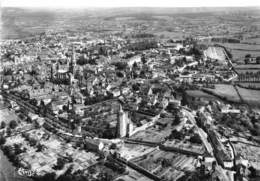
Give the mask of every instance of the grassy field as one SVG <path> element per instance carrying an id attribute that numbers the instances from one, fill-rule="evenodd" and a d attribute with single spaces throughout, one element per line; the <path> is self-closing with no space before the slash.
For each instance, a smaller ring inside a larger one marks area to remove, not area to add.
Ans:
<path id="1" fill-rule="evenodd" d="M 242 41 L 242 42 L 256 44 L 260 44 L 260 37 L 258 38 L 249 38 L 245 40 Z"/>
<path id="2" fill-rule="evenodd" d="M 256 73 L 260 71 L 260 69 L 237 69 L 236 72 L 237 70 L 238 74 L 245 74 L 247 72 L 252 73 L 250 72 L 255 73 Z"/>
<path id="3" fill-rule="evenodd" d="M 251 51 L 247 50 L 243 51 L 239 50 L 232 50 L 231 52 L 233 56 L 233 59 L 236 60 L 241 60 L 241 59 L 243 60 L 246 54 L 251 54 L 251 56 L 255 57 L 260 56 L 260 51 Z"/>
<path id="4" fill-rule="evenodd" d="M 260 90 L 256 90 L 248 89 L 237 87 L 237 88 L 239 92 L 239 93 L 245 102 L 249 104 L 249 105 L 260 106 Z"/>
<path id="5" fill-rule="evenodd" d="M 245 44 L 239 43 L 220 43 L 226 47 L 230 48 L 231 49 L 240 49 L 252 51 L 256 50 L 260 50 L 260 45 Z"/>
<path id="6" fill-rule="evenodd" d="M 213 93 L 214 94 L 227 99 L 227 100 L 235 102 L 239 102 L 241 101 L 239 96 L 236 91 L 233 85 L 221 84 L 216 84 L 215 87 L 215 89 L 205 89 Z"/>
<path id="7" fill-rule="evenodd" d="M 17 115 L 13 112 L 7 109 L 4 109 L 0 110 L 0 123 L 3 121 L 7 123 L 8 125 L 10 121 L 13 120 L 18 120 L 18 119 Z"/>
<path id="8" fill-rule="evenodd" d="M 226 47 L 231 50 L 232 56 L 233 54 L 233 59 L 239 59 L 244 58 L 246 54 L 251 54 L 253 56 L 260 56 L 260 45 L 247 44 L 231 43 L 222 43 L 220 44 Z"/>
<path id="9" fill-rule="evenodd" d="M 237 92 L 233 85 L 223 84 L 216 84 L 215 87 L 215 89 L 205 89 L 207 90 L 213 94 L 217 96 L 219 96 L 229 101 L 240 103 L 243 101 L 249 105 L 253 106 L 254 107 L 260 107 L 260 90 L 247 89 L 245 88 L 237 87 L 238 93 Z M 240 98 L 241 95 L 242 101 Z M 240 96 L 238 94 L 239 92 Z"/>
<path id="10" fill-rule="evenodd" d="M 158 36 L 163 36 L 168 39 L 171 39 L 169 38 L 174 39 L 182 39 L 183 35 L 183 33 L 181 32 L 176 32 L 172 31 L 174 32 L 166 31 L 160 31 L 156 32 L 151 32 Z"/>
<path id="11" fill-rule="evenodd" d="M 260 71 L 260 64 L 244 64 L 242 65 L 235 65 L 234 67 L 236 71 L 240 74 L 245 74 L 243 73 L 249 72 L 256 73 Z"/>
<path id="12" fill-rule="evenodd" d="M 248 88 L 252 87 L 256 88 L 260 88 L 260 83 L 257 83 L 245 82 L 240 83 L 242 82 L 237 83 L 243 87 L 247 87 Z"/>

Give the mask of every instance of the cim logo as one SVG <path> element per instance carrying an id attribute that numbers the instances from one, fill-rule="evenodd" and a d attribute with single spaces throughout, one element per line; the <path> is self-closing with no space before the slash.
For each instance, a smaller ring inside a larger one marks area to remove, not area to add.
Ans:
<path id="1" fill-rule="evenodd" d="M 24 169 L 23 168 L 19 168 L 18 170 L 18 174 L 22 176 L 31 177 L 37 176 L 38 175 L 36 171 L 32 170 Z"/>

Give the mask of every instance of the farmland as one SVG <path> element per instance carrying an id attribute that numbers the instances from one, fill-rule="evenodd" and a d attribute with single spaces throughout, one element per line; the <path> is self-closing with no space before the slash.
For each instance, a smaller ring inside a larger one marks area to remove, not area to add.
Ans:
<path id="1" fill-rule="evenodd" d="M 255 37 L 257 38 L 249 38 L 245 40 L 242 41 L 242 43 L 254 44 L 258 44 L 259 46 L 260 42 L 260 37 Z"/>
<path id="2" fill-rule="evenodd" d="M 229 101 L 235 102 L 239 102 L 241 101 L 238 94 L 237 93 L 233 85 L 221 84 L 216 84 L 215 87 L 215 89 L 205 89 L 207 90 L 213 94 L 227 99 Z"/>
<path id="3" fill-rule="evenodd" d="M 260 83 L 248 82 L 238 82 L 238 85 L 242 86 L 240 87 L 253 88 L 251 87 L 258 89 L 260 89 Z"/>
<path id="4" fill-rule="evenodd" d="M 244 58 L 246 54 L 251 54 L 253 57 L 260 56 L 260 45 L 249 44 L 235 43 L 222 43 L 220 44 L 224 46 L 229 49 L 230 49 L 233 56 L 234 61 L 235 60 L 239 59 L 243 59 Z"/>
<path id="5" fill-rule="evenodd" d="M 253 72 L 251 73 L 256 73 L 260 71 L 260 65 L 258 64 L 245 64 L 241 65 L 238 65 L 234 66 L 235 69 L 238 74 L 243 74 L 247 72 L 249 73 Z"/>
<path id="6" fill-rule="evenodd" d="M 259 106 L 260 104 L 260 90 L 254 90 L 248 89 L 237 87 L 239 93 L 245 102 L 251 105 L 255 105 Z"/>
<path id="7" fill-rule="evenodd" d="M 233 85 L 220 84 L 216 84 L 215 87 L 215 89 L 206 89 L 214 95 L 219 96 L 228 101 L 230 101 L 240 103 L 243 101 L 251 106 L 255 106 L 259 107 L 260 105 L 260 90 L 255 90 L 243 88 L 236 86 L 237 88 L 237 92 Z M 241 95 L 242 101 L 240 98 Z"/>

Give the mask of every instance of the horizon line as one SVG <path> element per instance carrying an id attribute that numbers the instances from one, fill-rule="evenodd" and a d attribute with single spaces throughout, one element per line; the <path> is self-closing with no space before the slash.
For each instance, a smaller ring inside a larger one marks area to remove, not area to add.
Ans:
<path id="1" fill-rule="evenodd" d="M 183 6 L 110 6 L 94 6 L 78 7 L 74 7 L 56 6 L 4 6 L 0 7 L 0 9 L 3 8 L 22 8 L 26 9 L 31 8 L 38 8 L 42 9 L 49 8 L 53 9 L 57 8 L 62 9 L 86 9 L 90 8 L 101 9 L 106 9 L 123 8 L 260 8 L 260 5 L 256 5 L 256 6 L 251 5 L 249 6 L 189 6 L 191 7 Z"/>

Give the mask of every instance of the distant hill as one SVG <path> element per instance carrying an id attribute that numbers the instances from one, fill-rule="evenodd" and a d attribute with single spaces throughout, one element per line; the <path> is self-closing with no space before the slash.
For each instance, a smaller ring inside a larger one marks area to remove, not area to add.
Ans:
<path id="1" fill-rule="evenodd" d="M 75 10 L 71 9 L 48 9 L 32 8 L 34 9 L 26 8 L 6 8 L 8 7 L 0 9 L 2 10 L 2 21 L 1 32 L 2 38 L 6 39 L 13 38 L 20 38 L 29 36 L 40 32 L 44 32 L 47 30 L 55 29 L 53 30 L 62 29 L 76 30 L 78 27 L 87 26 L 91 21 L 95 23 L 97 19 L 98 20 L 113 21 L 115 17 L 126 17 L 128 16 L 133 17 L 138 20 L 139 19 L 146 21 L 152 21 L 153 16 L 161 16 L 182 17 L 191 18 L 191 20 L 195 17 L 210 17 L 214 16 L 218 14 L 228 13 L 239 12 L 247 13 L 248 12 L 252 14 L 259 13 L 259 8 L 248 7 L 246 8 L 188 8 L 147 8 L 143 7 L 133 8 L 97 8 L 79 9 Z"/>

